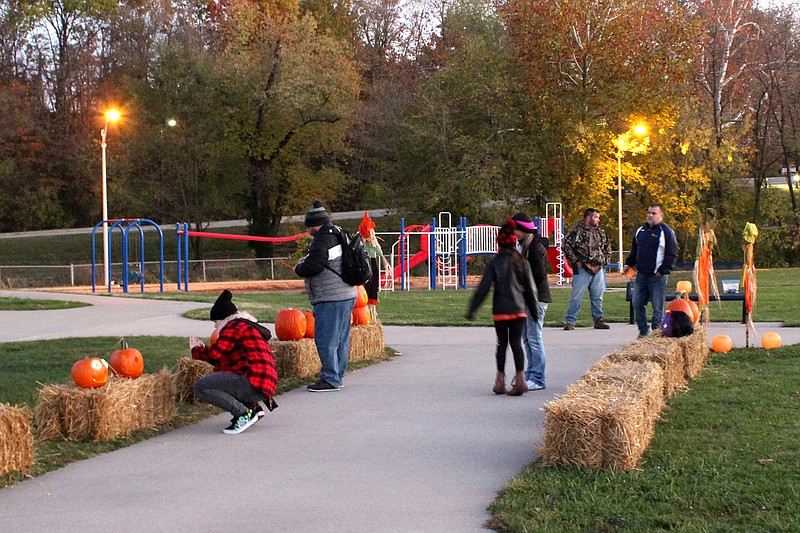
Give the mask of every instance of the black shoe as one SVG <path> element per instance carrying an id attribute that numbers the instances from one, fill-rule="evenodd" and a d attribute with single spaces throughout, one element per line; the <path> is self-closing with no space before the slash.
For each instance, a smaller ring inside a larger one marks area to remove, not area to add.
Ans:
<path id="1" fill-rule="evenodd" d="M 321 379 L 307 386 L 307 389 L 312 392 L 327 392 L 338 391 L 339 388 Z"/>
<path id="2" fill-rule="evenodd" d="M 244 414 L 237 417 L 233 417 L 231 425 L 223 430 L 223 433 L 228 434 L 237 434 L 242 432 L 258 421 L 259 418 L 256 414 L 254 409 L 250 409 Z"/>
<path id="3" fill-rule="evenodd" d="M 575 329 L 575 324 L 573 323 L 566 323 L 563 329 L 566 331 L 570 331 Z"/>
<path id="4" fill-rule="evenodd" d="M 606 323 L 604 322 L 603 318 L 600 318 L 594 321 L 594 329 L 601 329 L 605 330 L 610 329 L 610 326 Z"/>
<path id="5" fill-rule="evenodd" d="M 251 408 L 257 418 L 259 419 L 265 416 L 265 413 L 261 402 L 256 402 Z"/>

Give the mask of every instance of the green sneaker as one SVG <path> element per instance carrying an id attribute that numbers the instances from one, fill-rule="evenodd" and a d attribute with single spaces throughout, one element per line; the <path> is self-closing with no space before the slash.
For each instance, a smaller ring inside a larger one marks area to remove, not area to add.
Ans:
<path id="1" fill-rule="evenodd" d="M 250 409 L 243 415 L 237 417 L 233 417 L 231 425 L 223 430 L 223 433 L 228 434 L 237 434 L 242 432 L 258 421 L 259 418 L 254 410 Z"/>

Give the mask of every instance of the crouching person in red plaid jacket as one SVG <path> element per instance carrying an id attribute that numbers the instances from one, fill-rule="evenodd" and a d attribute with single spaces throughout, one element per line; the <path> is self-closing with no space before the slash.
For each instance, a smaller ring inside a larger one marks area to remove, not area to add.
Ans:
<path id="1" fill-rule="evenodd" d="M 232 416 L 231 424 L 222 431 L 226 434 L 237 434 L 244 431 L 265 415 L 264 409 L 271 411 L 277 406 L 274 400 L 278 376 L 272 351 L 268 341 L 271 335 L 268 329 L 258 323 L 254 317 L 238 310 L 232 302 L 232 293 L 225 289 L 210 310 L 210 317 L 215 323 L 218 339 L 210 346 L 205 346 L 196 336 L 189 339 L 192 358 L 205 361 L 214 366 L 214 371 L 198 380 L 193 390 L 200 400 L 230 412 Z"/>

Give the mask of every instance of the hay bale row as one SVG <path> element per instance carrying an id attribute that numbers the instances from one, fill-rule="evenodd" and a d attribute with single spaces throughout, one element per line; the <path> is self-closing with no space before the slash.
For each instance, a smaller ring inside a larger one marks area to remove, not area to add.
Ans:
<path id="1" fill-rule="evenodd" d="M 296 341 L 282 341 L 275 339 L 271 339 L 270 344 L 272 348 L 279 377 L 313 377 L 319 373 L 321 365 L 315 343 L 313 339 L 303 339 Z M 382 356 L 385 347 L 381 323 L 377 322 L 366 325 L 356 325 L 351 327 L 351 333 L 349 355 L 349 361 L 360 361 Z"/>
<path id="2" fill-rule="evenodd" d="M 597 363 L 576 382 L 568 388 L 564 396 L 546 404 L 545 443 L 539 450 L 544 465 L 566 465 L 590 468 L 634 469 L 654 434 L 655 424 L 667 398 L 686 382 L 698 375 L 708 357 L 705 328 L 697 328 L 691 336 L 679 339 L 659 337 L 655 335 L 638 340 Z"/>
<path id="3" fill-rule="evenodd" d="M 213 366 L 207 362 L 186 357 L 182 357 L 178 362 L 173 372 L 174 379 L 173 380 L 177 402 L 190 403 L 194 403 L 198 401 L 194 391 L 194 385 L 199 379 L 213 371 Z"/>
<path id="4" fill-rule="evenodd" d="M 7 404 L 0 404 L 0 476 L 15 471 L 26 472 L 34 462 L 34 456 L 32 421 L 32 412 L 26 408 L 21 408 Z"/>
<path id="5" fill-rule="evenodd" d="M 137 379 L 110 378 L 108 383 L 102 387 L 94 389 L 85 389 L 70 385 L 47 385 L 40 390 L 35 410 L 38 436 L 43 440 L 62 438 L 69 440 L 104 440 L 126 435 L 136 430 L 151 427 L 169 420 L 175 416 L 175 394 L 172 375 L 165 369 L 158 373 L 143 376 Z"/>
<path id="6" fill-rule="evenodd" d="M 612 362 L 603 360 L 592 368 L 577 382 L 568 388 L 564 396 L 545 405 L 546 418 L 544 446 L 539 449 L 544 465 L 569 465 L 595 469 L 604 468 L 631 470 L 635 467 L 653 436 L 655 423 L 663 406 L 663 370 L 655 362 Z"/>
<path id="7" fill-rule="evenodd" d="M 662 337 L 656 334 L 642 338 L 611 354 L 607 357 L 611 362 L 626 361 L 642 362 L 649 361 L 657 363 L 662 369 L 664 373 L 664 395 L 669 398 L 681 387 L 685 385 L 685 376 L 683 351 L 674 338 Z"/>

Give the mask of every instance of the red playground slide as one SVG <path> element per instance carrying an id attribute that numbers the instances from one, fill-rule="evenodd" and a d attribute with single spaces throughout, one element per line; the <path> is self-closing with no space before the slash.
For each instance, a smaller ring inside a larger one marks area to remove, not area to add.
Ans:
<path id="1" fill-rule="evenodd" d="M 548 249 L 548 258 L 550 262 L 552 268 L 555 273 L 559 273 L 558 257 L 559 253 L 559 249 L 551 245 Z M 564 277 L 571 278 L 573 275 L 572 269 L 566 260 L 564 262 Z"/>
<path id="2" fill-rule="evenodd" d="M 421 235 L 421 250 L 409 257 L 407 257 L 404 266 L 404 270 L 401 270 L 399 264 L 394 266 L 394 275 L 395 279 L 400 279 L 402 272 L 405 271 L 407 275 L 410 270 L 424 262 L 428 259 L 428 242 L 427 235 Z M 430 225 L 413 225 L 406 228 L 406 235 L 408 239 L 409 234 L 417 232 L 430 232 Z"/>

